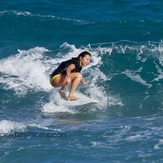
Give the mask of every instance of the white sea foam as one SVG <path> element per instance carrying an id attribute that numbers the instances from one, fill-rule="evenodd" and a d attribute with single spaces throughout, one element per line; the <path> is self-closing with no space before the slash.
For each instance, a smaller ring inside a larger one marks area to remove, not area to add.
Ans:
<path id="1" fill-rule="evenodd" d="M 108 106 L 111 106 L 109 107 L 117 105 L 120 106 L 124 106 L 124 104 L 119 97 L 114 96 L 110 94 L 109 96 L 108 94 Z"/>
<path id="2" fill-rule="evenodd" d="M 111 43 L 102 43 L 94 44 L 97 46 L 98 44 L 98 48 L 96 48 L 97 51 L 102 54 L 107 54 L 112 55 L 114 50 L 115 54 L 119 53 L 122 54 L 130 54 L 137 55 L 135 56 L 137 60 L 142 62 L 144 64 L 148 59 L 153 58 L 153 62 L 156 66 L 156 68 L 158 71 L 158 75 L 151 81 L 158 81 L 162 79 L 163 79 L 163 73 L 162 69 L 163 63 L 163 41 L 157 42 L 135 42 L 126 40 L 122 40 L 117 42 Z M 149 87 L 153 86 L 152 85 L 143 80 L 138 74 L 133 74 L 128 75 L 128 78 L 130 75 L 130 79 L 140 83 Z M 159 61 L 159 65 L 158 63 Z"/>
<path id="3" fill-rule="evenodd" d="M 54 128 L 49 127 L 50 125 L 54 123 L 55 122 L 51 120 L 39 121 L 41 120 L 37 120 L 33 122 L 32 122 L 26 126 L 29 126 L 27 127 L 37 128 L 45 130 L 60 131 L 60 132 L 63 130 Z"/>
<path id="4" fill-rule="evenodd" d="M 53 102 L 55 101 L 50 101 L 50 102 L 45 104 L 42 109 L 42 112 L 49 113 L 54 113 L 61 112 L 59 113 L 64 112 L 72 113 L 73 114 L 77 112 L 73 110 L 68 108 L 68 107 L 62 105 L 58 105 Z"/>
<path id="5" fill-rule="evenodd" d="M 28 130 L 28 128 L 33 128 L 46 130 L 59 131 L 60 133 L 61 129 L 53 128 L 48 127 L 55 122 L 51 121 L 44 121 L 36 120 L 33 122 L 18 122 L 7 120 L 1 120 L 0 123 L 0 137 L 2 136 L 6 136 L 12 133 L 17 132 L 23 132 Z"/>
<path id="6" fill-rule="evenodd" d="M 154 149 L 157 150 L 162 149 L 163 147 L 163 139 L 160 139 L 158 143 L 154 145 Z"/>
<path id="7" fill-rule="evenodd" d="M 64 21 L 77 23 L 81 25 L 86 24 L 90 23 L 89 22 L 77 19 L 62 17 L 60 17 L 52 15 L 46 15 L 36 14 L 26 11 L 20 12 L 22 11 L 10 10 L 4 10 L 6 11 L 1 11 L 0 14 L 0 16 L 6 15 L 10 14 L 18 16 L 26 16 L 30 17 L 28 16 L 32 17 L 45 18 L 58 20 L 62 20 Z"/>
<path id="8" fill-rule="evenodd" d="M 6 89 L 11 89 L 15 90 L 16 93 L 21 94 L 26 94 L 28 90 L 32 89 L 35 90 L 43 90 L 48 91 L 52 88 L 51 87 L 49 83 L 49 77 L 46 73 L 47 69 L 48 69 L 48 65 L 43 62 L 47 59 L 46 58 L 43 53 L 47 51 L 47 49 L 38 47 L 35 47 L 35 48 L 27 50 L 28 51 L 20 50 L 19 49 L 19 53 L 15 55 L 13 55 L 7 58 L 3 59 L 0 60 L 0 73 L 3 73 L 0 77 L 0 83 L 2 83 L 5 85 Z"/>
<path id="9" fill-rule="evenodd" d="M 0 123 L 0 136 L 3 136 L 12 132 L 18 131 L 22 131 L 27 127 L 22 123 L 11 121 L 5 120 L 1 120 Z"/>
<path id="10" fill-rule="evenodd" d="M 91 147 L 95 148 L 99 148 L 102 149 L 100 148 L 104 149 L 108 149 L 109 147 L 109 146 L 108 142 L 107 142 L 94 141 L 90 142 L 91 146 Z"/>
<path id="11" fill-rule="evenodd" d="M 127 137 L 126 140 L 131 141 L 136 141 L 140 139 L 144 138 L 144 135 L 142 135 L 138 133 L 139 134 L 137 134 L 130 136 Z"/>
<path id="12" fill-rule="evenodd" d="M 163 79 L 163 72 L 161 68 L 158 64 L 155 63 L 156 68 L 158 72 L 157 78 L 156 76 L 155 79 L 151 80 L 154 81 L 160 81 L 158 80 Z"/>
<path id="13" fill-rule="evenodd" d="M 156 67 L 158 73 L 157 77 L 154 77 L 156 78 L 152 80 L 154 81 L 158 81 L 162 79 L 163 79 L 163 73 L 162 69 L 163 63 L 163 41 L 161 41 L 158 46 L 158 48 L 159 54 L 158 52 L 156 56 L 159 61 L 159 63 L 158 65 L 155 61 L 154 63 Z"/>
<path id="14" fill-rule="evenodd" d="M 129 70 L 127 70 L 121 73 L 124 74 L 129 78 L 132 80 L 141 84 L 148 87 L 151 87 L 152 85 L 147 83 L 145 80 L 143 80 L 139 74 L 136 74 L 136 73 Z"/>
<path id="15" fill-rule="evenodd" d="M 2 15 L 9 14 L 13 14 L 19 16 L 20 15 L 24 16 L 28 16 L 33 15 L 31 13 L 26 11 L 22 12 L 13 10 L 4 10 L 6 11 L 1 11 L 0 13 L 0 17 Z"/>

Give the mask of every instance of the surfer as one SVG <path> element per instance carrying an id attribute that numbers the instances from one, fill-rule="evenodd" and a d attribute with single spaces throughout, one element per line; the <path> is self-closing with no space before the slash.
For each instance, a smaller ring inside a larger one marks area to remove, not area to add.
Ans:
<path id="1" fill-rule="evenodd" d="M 80 73 L 82 69 L 83 66 L 86 66 L 90 64 L 91 55 L 88 51 L 84 51 L 78 55 L 78 57 L 73 58 L 69 60 L 63 62 L 54 70 L 50 76 L 50 82 L 53 87 L 61 87 L 59 91 L 60 94 L 62 98 L 63 98 L 70 101 L 72 100 L 76 100 L 79 98 L 74 95 L 75 91 L 80 83 L 84 84 L 84 80 L 82 74 Z M 66 86 L 69 85 L 70 85 L 70 89 L 68 97 L 66 95 Z"/>

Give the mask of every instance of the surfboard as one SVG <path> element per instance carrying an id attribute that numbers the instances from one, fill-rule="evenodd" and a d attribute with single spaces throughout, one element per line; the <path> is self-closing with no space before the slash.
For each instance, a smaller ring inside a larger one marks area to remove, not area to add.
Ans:
<path id="1" fill-rule="evenodd" d="M 86 95 L 80 92 L 76 92 L 75 95 L 76 96 L 80 99 L 73 101 L 68 101 L 62 98 L 60 98 L 60 102 L 59 100 L 60 105 L 69 106 L 79 106 L 89 104 L 96 104 L 98 101 L 90 97 L 89 97 Z M 68 93 L 69 92 L 65 93 L 68 94 Z"/>

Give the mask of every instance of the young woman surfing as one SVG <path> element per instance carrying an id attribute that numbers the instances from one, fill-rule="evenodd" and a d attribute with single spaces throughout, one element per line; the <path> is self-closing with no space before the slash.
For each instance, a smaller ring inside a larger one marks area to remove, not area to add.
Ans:
<path id="1" fill-rule="evenodd" d="M 77 100 L 78 98 L 74 95 L 75 91 L 77 88 L 79 84 L 84 82 L 81 72 L 83 66 L 86 66 L 90 64 L 91 56 L 91 55 L 88 51 L 84 51 L 77 56 L 79 57 L 73 58 L 71 59 L 63 62 L 57 67 L 50 76 L 50 82 L 53 87 L 61 87 L 61 90 L 60 88 L 59 92 L 61 96 L 61 97 L 67 100 Z M 70 85 L 70 89 L 68 97 L 66 95 L 66 89 L 65 89 L 67 85 Z"/>

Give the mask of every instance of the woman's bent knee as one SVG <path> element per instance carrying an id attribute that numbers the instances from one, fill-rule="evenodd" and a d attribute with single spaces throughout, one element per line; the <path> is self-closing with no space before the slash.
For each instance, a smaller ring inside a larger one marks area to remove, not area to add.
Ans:
<path id="1" fill-rule="evenodd" d="M 77 73 L 76 77 L 78 80 L 82 80 L 83 77 L 81 73 Z"/>

